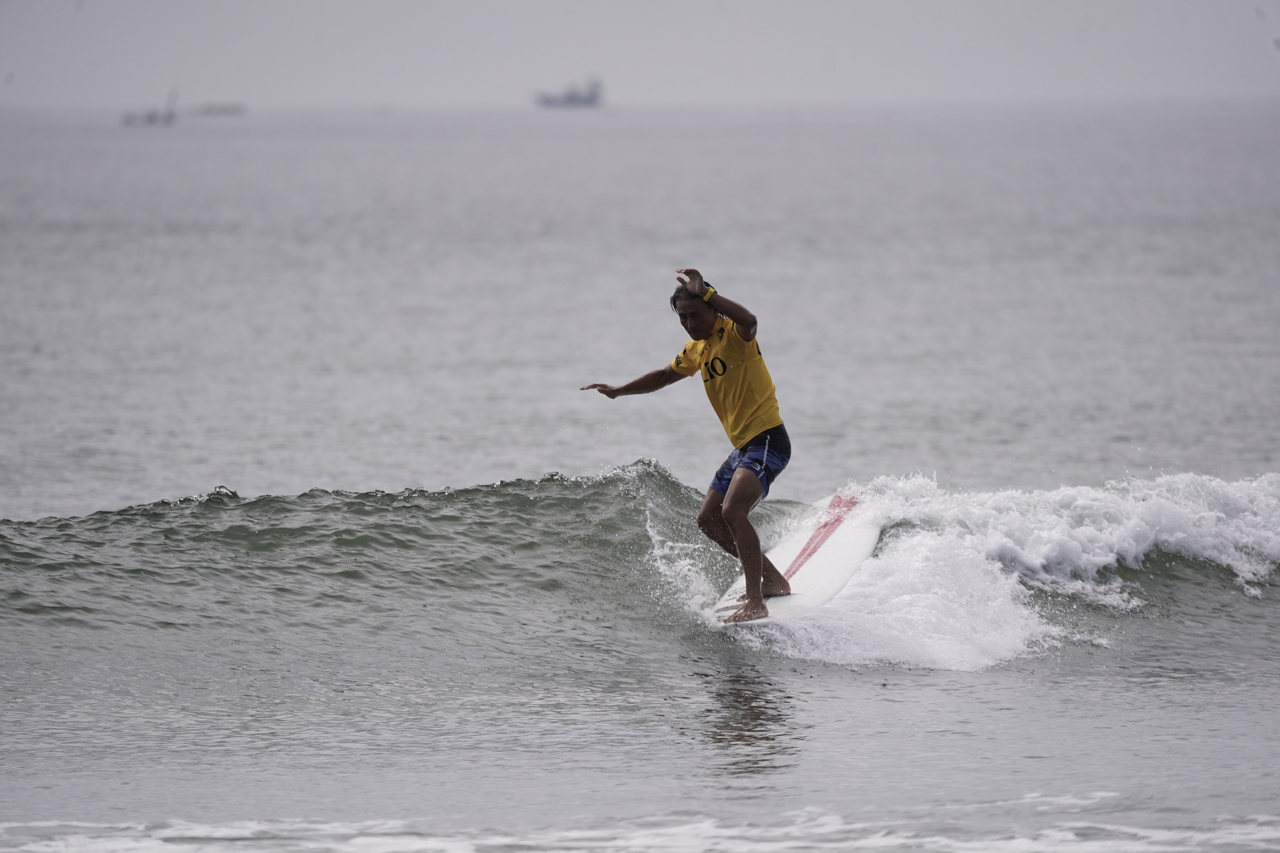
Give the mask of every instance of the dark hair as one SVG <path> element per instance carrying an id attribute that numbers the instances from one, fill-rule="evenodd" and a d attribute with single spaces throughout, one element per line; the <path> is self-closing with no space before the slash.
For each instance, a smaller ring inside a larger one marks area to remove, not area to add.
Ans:
<path id="1" fill-rule="evenodd" d="M 697 301 L 704 301 L 703 298 L 690 291 L 682 284 L 679 284 L 670 298 L 670 305 L 673 312 L 677 312 L 676 302 L 681 299 Z M 709 282 L 703 282 L 709 285 Z"/>

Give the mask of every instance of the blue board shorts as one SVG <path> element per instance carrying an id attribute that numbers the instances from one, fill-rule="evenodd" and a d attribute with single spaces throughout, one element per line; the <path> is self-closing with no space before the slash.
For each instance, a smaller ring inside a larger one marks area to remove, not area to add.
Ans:
<path id="1" fill-rule="evenodd" d="M 722 494 L 726 494 L 735 471 L 739 468 L 748 468 L 757 476 L 763 488 L 762 499 L 768 495 L 771 483 L 786 468 L 791 456 L 791 444 L 785 426 L 779 425 L 756 435 L 740 448 L 734 449 L 714 476 L 709 488 Z"/>

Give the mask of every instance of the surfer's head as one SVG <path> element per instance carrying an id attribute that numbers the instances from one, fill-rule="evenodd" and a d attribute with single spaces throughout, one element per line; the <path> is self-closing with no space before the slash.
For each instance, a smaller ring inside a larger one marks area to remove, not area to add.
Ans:
<path id="1" fill-rule="evenodd" d="M 713 332 L 716 322 L 720 316 L 718 311 L 707 302 L 681 285 L 676 288 L 670 300 L 671 309 L 679 316 L 681 324 L 692 339 L 696 340 L 709 338 Z"/>

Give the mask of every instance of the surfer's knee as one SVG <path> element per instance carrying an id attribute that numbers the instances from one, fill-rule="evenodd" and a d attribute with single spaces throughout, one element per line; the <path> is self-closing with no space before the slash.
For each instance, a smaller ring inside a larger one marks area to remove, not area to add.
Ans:
<path id="1" fill-rule="evenodd" d="M 747 520 L 749 512 L 752 507 L 741 501 L 726 500 L 720 509 L 720 512 L 724 522 L 732 529 L 733 529 L 744 523 L 749 524 Z"/>

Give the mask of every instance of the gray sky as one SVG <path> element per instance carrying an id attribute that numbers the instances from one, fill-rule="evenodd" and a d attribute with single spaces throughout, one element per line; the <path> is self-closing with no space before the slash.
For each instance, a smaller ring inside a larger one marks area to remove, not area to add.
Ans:
<path id="1" fill-rule="evenodd" d="M 254 108 L 302 106 L 525 107 L 534 93 L 599 76 L 614 106 L 781 105 L 939 102 L 1280 97 L 1280 0 L 722 0 L 109 0 L 0 0 L 0 106 L 135 108 L 161 104 L 170 88 L 181 89 L 183 102 L 242 101 Z"/>

